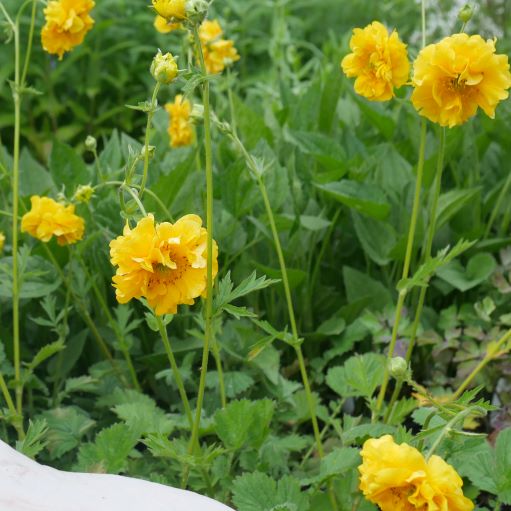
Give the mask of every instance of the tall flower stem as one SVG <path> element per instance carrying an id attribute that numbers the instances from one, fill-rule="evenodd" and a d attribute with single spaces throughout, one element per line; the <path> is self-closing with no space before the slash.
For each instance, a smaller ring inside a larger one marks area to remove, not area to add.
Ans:
<path id="1" fill-rule="evenodd" d="M 437 221 L 438 204 L 441 191 L 442 178 L 444 168 L 445 146 L 446 133 L 444 127 L 441 130 L 434 189 L 429 214 L 429 224 L 426 243 L 422 255 L 422 261 L 425 262 L 431 257 L 433 243 L 436 231 Z M 406 356 L 407 363 L 411 362 L 411 357 L 416 342 L 418 327 L 419 327 L 427 291 L 427 287 L 421 287 L 420 293 L 412 326 Z M 386 423 L 391 417 L 394 406 L 403 385 L 403 381 L 398 381 L 395 387 L 390 401 L 385 419 Z"/>
<path id="2" fill-rule="evenodd" d="M 199 432 L 208 366 L 210 347 L 214 344 L 212 319 L 213 311 L 213 187 L 213 158 L 211 132 L 211 122 L 210 89 L 209 82 L 206 78 L 202 86 L 204 113 L 204 137 L 206 184 L 206 217 L 207 239 L 207 275 L 205 313 L 205 332 L 199 388 L 194 421 L 188 451 L 192 454 L 198 442 Z M 206 77 L 207 71 L 197 25 L 193 25 L 193 34 L 202 74 Z M 182 487 L 186 486 L 188 479 L 190 467 L 186 465 L 183 472 Z"/>
<path id="3" fill-rule="evenodd" d="M 323 458 L 325 454 L 324 450 L 316 413 L 316 406 L 312 392 L 301 345 L 302 341 L 299 336 L 292 298 L 285 259 L 273 211 L 265 183 L 257 164 L 237 135 L 230 126 L 223 125 L 223 129 L 233 141 L 243 155 L 250 171 L 258 185 L 270 226 L 275 249 L 278 259 L 281 272 L 289 319 L 293 341 L 293 347 L 295 351 L 305 391 L 318 455 Z M 332 482 L 328 484 L 328 494 L 333 510 L 337 511 L 338 507 Z"/>
<path id="4" fill-rule="evenodd" d="M 152 121 L 157 105 L 157 98 L 161 85 L 159 82 L 156 82 L 153 92 L 151 100 L 150 109 L 147 114 L 147 120 L 145 136 L 144 147 L 144 163 L 142 179 L 139 194 L 141 198 L 143 194 L 147 183 L 149 166 L 149 148 L 151 133 Z"/>
<path id="5" fill-rule="evenodd" d="M 425 157 L 425 150 L 427 130 L 426 121 L 422 120 L 419 150 L 419 157 L 414 197 L 406 250 L 402 275 L 402 279 L 408 278 L 412 259 L 417 223 L 421 202 L 421 195 Z M 405 291 L 400 291 L 398 298 L 391 340 L 388 352 L 388 363 L 392 358 L 394 353 L 405 300 L 407 295 Z M 389 371 L 389 364 L 387 363 L 385 368 L 384 377 L 377 400 L 376 409 L 376 416 L 381 410 L 390 376 Z"/>
<path id="6" fill-rule="evenodd" d="M 181 399 L 190 428 L 193 428 L 193 418 L 191 409 L 184 385 L 179 368 L 175 359 L 166 328 L 160 316 L 156 316 L 158 326 L 165 349 L 167 356 L 169 360 L 174 377 Z"/>
<path id="7" fill-rule="evenodd" d="M 453 399 L 459 398 L 478 374 L 485 368 L 488 363 L 499 356 L 502 349 L 511 339 L 511 330 L 508 330 L 493 346 L 489 347 L 483 359 L 479 363 L 465 379 L 453 395 Z"/>

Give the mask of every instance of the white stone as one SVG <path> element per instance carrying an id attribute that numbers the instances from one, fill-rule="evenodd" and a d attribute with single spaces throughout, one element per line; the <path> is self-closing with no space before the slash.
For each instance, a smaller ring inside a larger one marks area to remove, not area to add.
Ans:
<path id="1" fill-rule="evenodd" d="M 225 505 L 194 493 L 136 479 L 121 476 L 102 474 L 86 474 L 65 472 L 41 465 L 19 453 L 0 440 L 0 511 L 234 511 Z"/>

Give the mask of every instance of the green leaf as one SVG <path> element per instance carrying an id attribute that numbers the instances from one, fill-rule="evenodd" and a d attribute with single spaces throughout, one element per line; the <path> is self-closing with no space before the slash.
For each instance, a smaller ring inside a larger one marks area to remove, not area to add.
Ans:
<path id="1" fill-rule="evenodd" d="M 355 231 L 360 242 L 364 250 L 371 259 L 379 265 L 385 266 L 392 260 L 391 253 L 397 242 L 397 236 L 395 230 L 390 223 L 385 222 L 366 217 L 353 212 L 353 219 Z"/>
<path id="2" fill-rule="evenodd" d="M 379 187 L 370 184 L 347 180 L 342 180 L 339 182 L 335 182 L 323 184 L 316 184 L 317 188 L 325 192 L 331 197 L 341 203 L 363 214 L 376 219 L 383 220 L 387 218 L 391 208 L 385 196 Z"/>
<path id="3" fill-rule="evenodd" d="M 20 272 L 21 278 L 20 299 L 38 298 L 49 295 L 61 285 L 61 279 L 57 271 L 50 262 L 38 256 L 31 256 L 27 254 L 25 257 L 21 256 Z M 0 297 L 7 298 L 12 298 L 12 257 L 5 257 L 0 260 Z"/>
<path id="4" fill-rule="evenodd" d="M 497 484 L 498 496 L 501 501 L 507 505 L 511 505 L 511 428 L 507 428 L 499 433 L 495 446 L 496 468 L 495 474 L 497 478 Z"/>
<path id="5" fill-rule="evenodd" d="M 397 285 L 398 291 L 404 291 L 408 292 L 414 287 L 427 287 L 430 279 L 432 276 L 452 261 L 462 253 L 470 248 L 477 242 L 471 241 L 460 240 L 453 248 L 447 247 L 439 251 L 436 257 L 429 259 L 426 263 L 422 264 L 412 277 L 400 280 Z"/>
<path id="6" fill-rule="evenodd" d="M 46 420 L 42 419 L 37 419 L 37 420 L 29 422 L 29 427 L 23 440 L 16 442 L 16 450 L 28 457 L 33 459 L 45 448 L 47 441 L 46 437 L 48 430 L 48 426 Z"/>
<path id="7" fill-rule="evenodd" d="M 170 418 L 162 409 L 158 408 L 155 402 L 151 400 L 138 403 L 125 403 L 117 405 L 113 408 L 114 413 L 122 420 L 124 421 L 134 434 L 137 437 L 151 433 L 160 433 L 168 436 L 174 428 L 174 423 Z"/>
<path id="8" fill-rule="evenodd" d="M 64 186 L 69 196 L 79 184 L 86 184 L 90 182 L 91 176 L 84 162 L 71 147 L 56 140 L 54 140 L 52 149 L 49 160 L 49 168 L 54 182 Z"/>
<path id="9" fill-rule="evenodd" d="M 251 388 L 256 383 L 253 377 L 248 373 L 239 371 L 228 371 L 224 373 L 224 381 L 226 393 L 228 398 L 232 399 L 236 397 Z M 218 387 L 218 373 L 215 371 L 209 371 L 206 378 L 206 383 L 208 388 L 215 389 Z"/>
<path id="10" fill-rule="evenodd" d="M 344 447 L 341 448 L 336 448 L 321 460 L 320 474 L 317 476 L 301 482 L 308 484 L 320 484 L 333 477 L 340 476 L 360 465 L 361 460 L 358 448 Z"/>
<path id="11" fill-rule="evenodd" d="M 387 305 L 392 303 L 392 297 L 388 289 L 380 282 L 373 279 L 365 273 L 359 271 L 344 265 L 343 270 L 344 285 L 345 285 L 348 303 L 352 304 L 359 301 L 365 301 L 366 305 L 375 310 L 383 309 Z"/>
<path id="12" fill-rule="evenodd" d="M 67 407 L 65 408 L 58 408 L 44 412 L 43 415 L 48 425 L 47 442 L 47 449 L 50 455 L 50 459 L 54 460 L 59 458 L 64 454 L 79 446 L 84 435 L 88 433 L 95 425 L 95 421 L 90 419 L 88 415 L 77 407 Z"/>
<path id="13" fill-rule="evenodd" d="M 37 353 L 29 364 L 27 368 L 30 373 L 34 371 L 37 367 L 49 358 L 66 348 L 65 344 L 63 339 L 59 339 L 61 340 L 56 341 L 41 348 Z"/>
<path id="14" fill-rule="evenodd" d="M 127 425 L 118 423 L 110 427 L 102 430 L 96 437 L 94 443 L 83 444 L 80 448 L 78 454 L 78 460 L 75 468 L 80 471 L 116 474 L 120 473 L 126 470 L 127 462 L 128 457 L 137 442 L 137 438 Z"/>
<path id="15" fill-rule="evenodd" d="M 272 401 L 265 399 L 264 400 L 254 401 L 243 400 L 230 402 L 226 408 L 217 411 L 214 418 L 214 425 L 216 433 L 228 449 L 239 450 L 245 446 L 259 448 L 262 444 L 269 432 L 269 428 L 272 418 L 274 410 L 274 405 Z"/>
<path id="16" fill-rule="evenodd" d="M 361 442 L 368 438 L 378 438 L 385 434 L 392 434 L 395 432 L 395 428 L 389 425 L 376 423 L 374 424 L 362 424 L 345 429 L 342 434 L 342 440 L 343 444 L 349 445 Z"/>
<path id="17" fill-rule="evenodd" d="M 363 355 L 356 355 L 348 359 L 342 367 L 335 367 L 329 370 L 327 374 L 326 381 L 329 387 L 342 397 L 355 397 L 359 396 L 369 398 L 373 395 L 383 378 L 386 360 L 383 355 L 368 353 Z"/>
<path id="18" fill-rule="evenodd" d="M 437 273 L 440 278 L 455 288 L 463 292 L 473 288 L 486 281 L 496 269 L 497 264 L 493 256 L 487 253 L 478 253 L 469 260 L 465 269 L 459 261 L 453 261 L 449 264 L 437 270 Z"/>
<path id="19" fill-rule="evenodd" d="M 452 190 L 445 193 L 439 197 L 437 217 L 436 221 L 437 223 L 437 230 L 444 225 L 457 213 L 466 205 L 473 201 L 480 191 L 477 187 L 472 189 L 460 190 Z"/>
<path id="20" fill-rule="evenodd" d="M 265 275 L 258 278 L 255 271 L 237 286 L 235 288 L 231 280 L 230 270 L 220 282 L 218 286 L 218 290 L 214 300 L 214 306 L 217 313 L 228 304 L 233 301 L 249 294 L 266 288 L 274 284 L 279 282 L 279 280 L 268 279 Z"/>
<path id="21" fill-rule="evenodd" d="M 301 491 L 300 484 L 297 480 L 289 476 L 284 477 L 278 483 L 267 475 L 259 472 L 255 472 L 250 474 L 245 474 L 234 481 L 233 486 L 233 501 L 239 511 L 309 511 L 309 503 L 306 494 Z"/>

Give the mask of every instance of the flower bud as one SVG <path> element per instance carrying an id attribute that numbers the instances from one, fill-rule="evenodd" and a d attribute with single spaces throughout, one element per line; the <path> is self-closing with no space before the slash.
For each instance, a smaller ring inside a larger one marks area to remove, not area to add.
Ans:
<path id="1" fill-rule="evenodd" d="M 209 6 L 209 2 L 206 0 L 188 0 L 186 7 L 186 16 L 188 21 L 193 24 L 200 25 L 205 19 L 207 15 Z"/>
<path id="2" fill-rule="evenodd" d="M 149 159 L 152 159 L 153 158 L 155 153 L 156 147 L 151 145 L 148 145 L 147 148 L 147 152 Z M 142 148 L 140 153 L 142 158 L 145 158 L 146 152 L 146 147 L 145 144 Z"/>
<path id="3" fill-rule="evenodd" d="M 174 56 L 170 53 L 163 54 L 160 50 L 154 58 L 151 67 L 151 73 L 155 80 L 161 84 L 170 84 L 178 76 L 178 67 Z"/>
<path id="4" fill-rule="evenodd" d="M 157 14 L 161 16 L 167 20 L 172 22 L 181 21 L 185 20 L 187 16 L 186 9 L 186 0 L 152 0 L 152 5 Z"/>
<path id="5" fill-rule="evenodd" d="M 195 122 L 199 122 L 203 120 L 204 116 L 204 106 L 201 104 L 193 104 L 192 110 L 190 116 L 192 121 Z"/>
<path id="6" fill-rule="evenodd" d="M 459 19 L 465 24 L 469 22 L 472 18 L 474 13 L 474 9 L 473 8 L 470 4 L 466 4 L 460 11 L 458 15 Z"/>
<path id="7" fill-rule="evenodd" d="M 79 185 L 75 193 L 73 198 L 76 202 L 83 203 L 88 203 L 94 194 L 94 189 L 89 185 Z"/>
<path id="8" fill-rule="evenodd" d="M 95 152 L 97 148 L 97 141 L 95 137 L 88 135 L 85 141 L 85 146 L 88 151 Z"/>
<path id="9" fill-rule="evenodd" d="M 398 380 L 402 380 L 406 378 L 408 371 L 408 364 L 404 358 L 400 357 L 395 357 L 390 360 L 389 365 L 389 371 L 392 377 Z"/>

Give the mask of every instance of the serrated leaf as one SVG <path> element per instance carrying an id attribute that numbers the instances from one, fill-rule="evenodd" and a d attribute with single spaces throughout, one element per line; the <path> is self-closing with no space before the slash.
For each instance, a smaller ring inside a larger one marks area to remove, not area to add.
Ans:
<path id="1" fill-rule="evenodd" d="M 153 433 L 159 433 L 165 435 L 169 435 L 174 428 L 174 424 L 170 417 L 153 402 L 145 402 L 143 403 L 127 403 L 116 405 L 113 409 L 114 413 L 131 429 L 136 437 Z"/>
<path id="2" fill-rule="evenodd" d="M 235 450 L 239 450 L 245 446 L 256 448 L 260 447 L 268 434 L 270 425 L 274 410 L 274 403 L 267 399 L 254 401 L 245 400 L 233 401 L 227 405 L 227 407 L 216 412 L 214 419 L 215 432 L 227 448 Z"/>
<path id="3" fill-rule="evenodd" d="M 83 436 L 87 433 L 94 427 L 95 423 L 86 413 L 79 409 L 74 407 L 68 407 L 64 408 L 58 408 L 44 412 L 43 415 L 48 425 L 47 442 L 47 449 L 50 455 L 50 458 L 54 460 L 59 458 L 64 454 L 79 446 Z"/>
<path id="4" fill-rule="evenodd" d="M 16 450 L 28 457 L 33 459 L 45 448 L 47 441 L 46 437 L 48 430 L 48 426 L 46 420 L 42 419 L 37 419 L 37 420 L 29 422 L 29 426 L 24 439 L 16 442 Z"/>
<path id="5" fill-rule="evenodd" d="M 255 472 L 251 474 L 245 474 L 234 481 L 233 486 L 233 501 L 239 511 L 309 511 L 309 505 L 308 498 L 301 490 L 299 482 L 295 479 L 289 476 L 283 478 L 278 483 L 267 475 L 259 472 Z"/>
<path id="6" fill-rule="evenodd" d="M 91 472 L 117 474 L 126 470 L 128 456 L 137 442 L 137 438 L 127 425 L 119 423 L 104 429 L 96 436 L 94 443 L 88 443 L 81 446 L 78 453 L 78 460 L 75 468 L 80 471 Z"/>
<path id="7" fill-rule="evenodd" d="M 354 397 L 359 396 L 368 398 L 372 396 L 379 385 L 382 381 L 385 367 L 385 356 L 372 353 L 368 353 L 363 355 L 356 355 L 348 359 L 342 367 L 335 367 L 329 370 L 326 381 L 330 388 L 342 397 Z"/>
<path id="8" fill-rule="evenodd" d="M 435 257 L 430 259 L 420 266 L 413 276 L 409 278 L 400 280 L 397 285 L 397 290 L 401 292 L 408 292 L 414 287 L 427 287 L 432 276 L 438 272 L 445 266 L 450 263 L 456 258 L 474 245 L 477 241 L 472 241 L 460 240 L 453 248 L 447 247 L 439 251 Z"/>
<path id="9" fill-rule="evenodd" d="M 59 339 L 59 340 L 45 346 L 39 350 L 32 360 L 28 365 L 28 371 L 32 372 L 41 364 L 49 358 L 61 351 L 65 349 L 65 344 L 63 339 Z"/>

